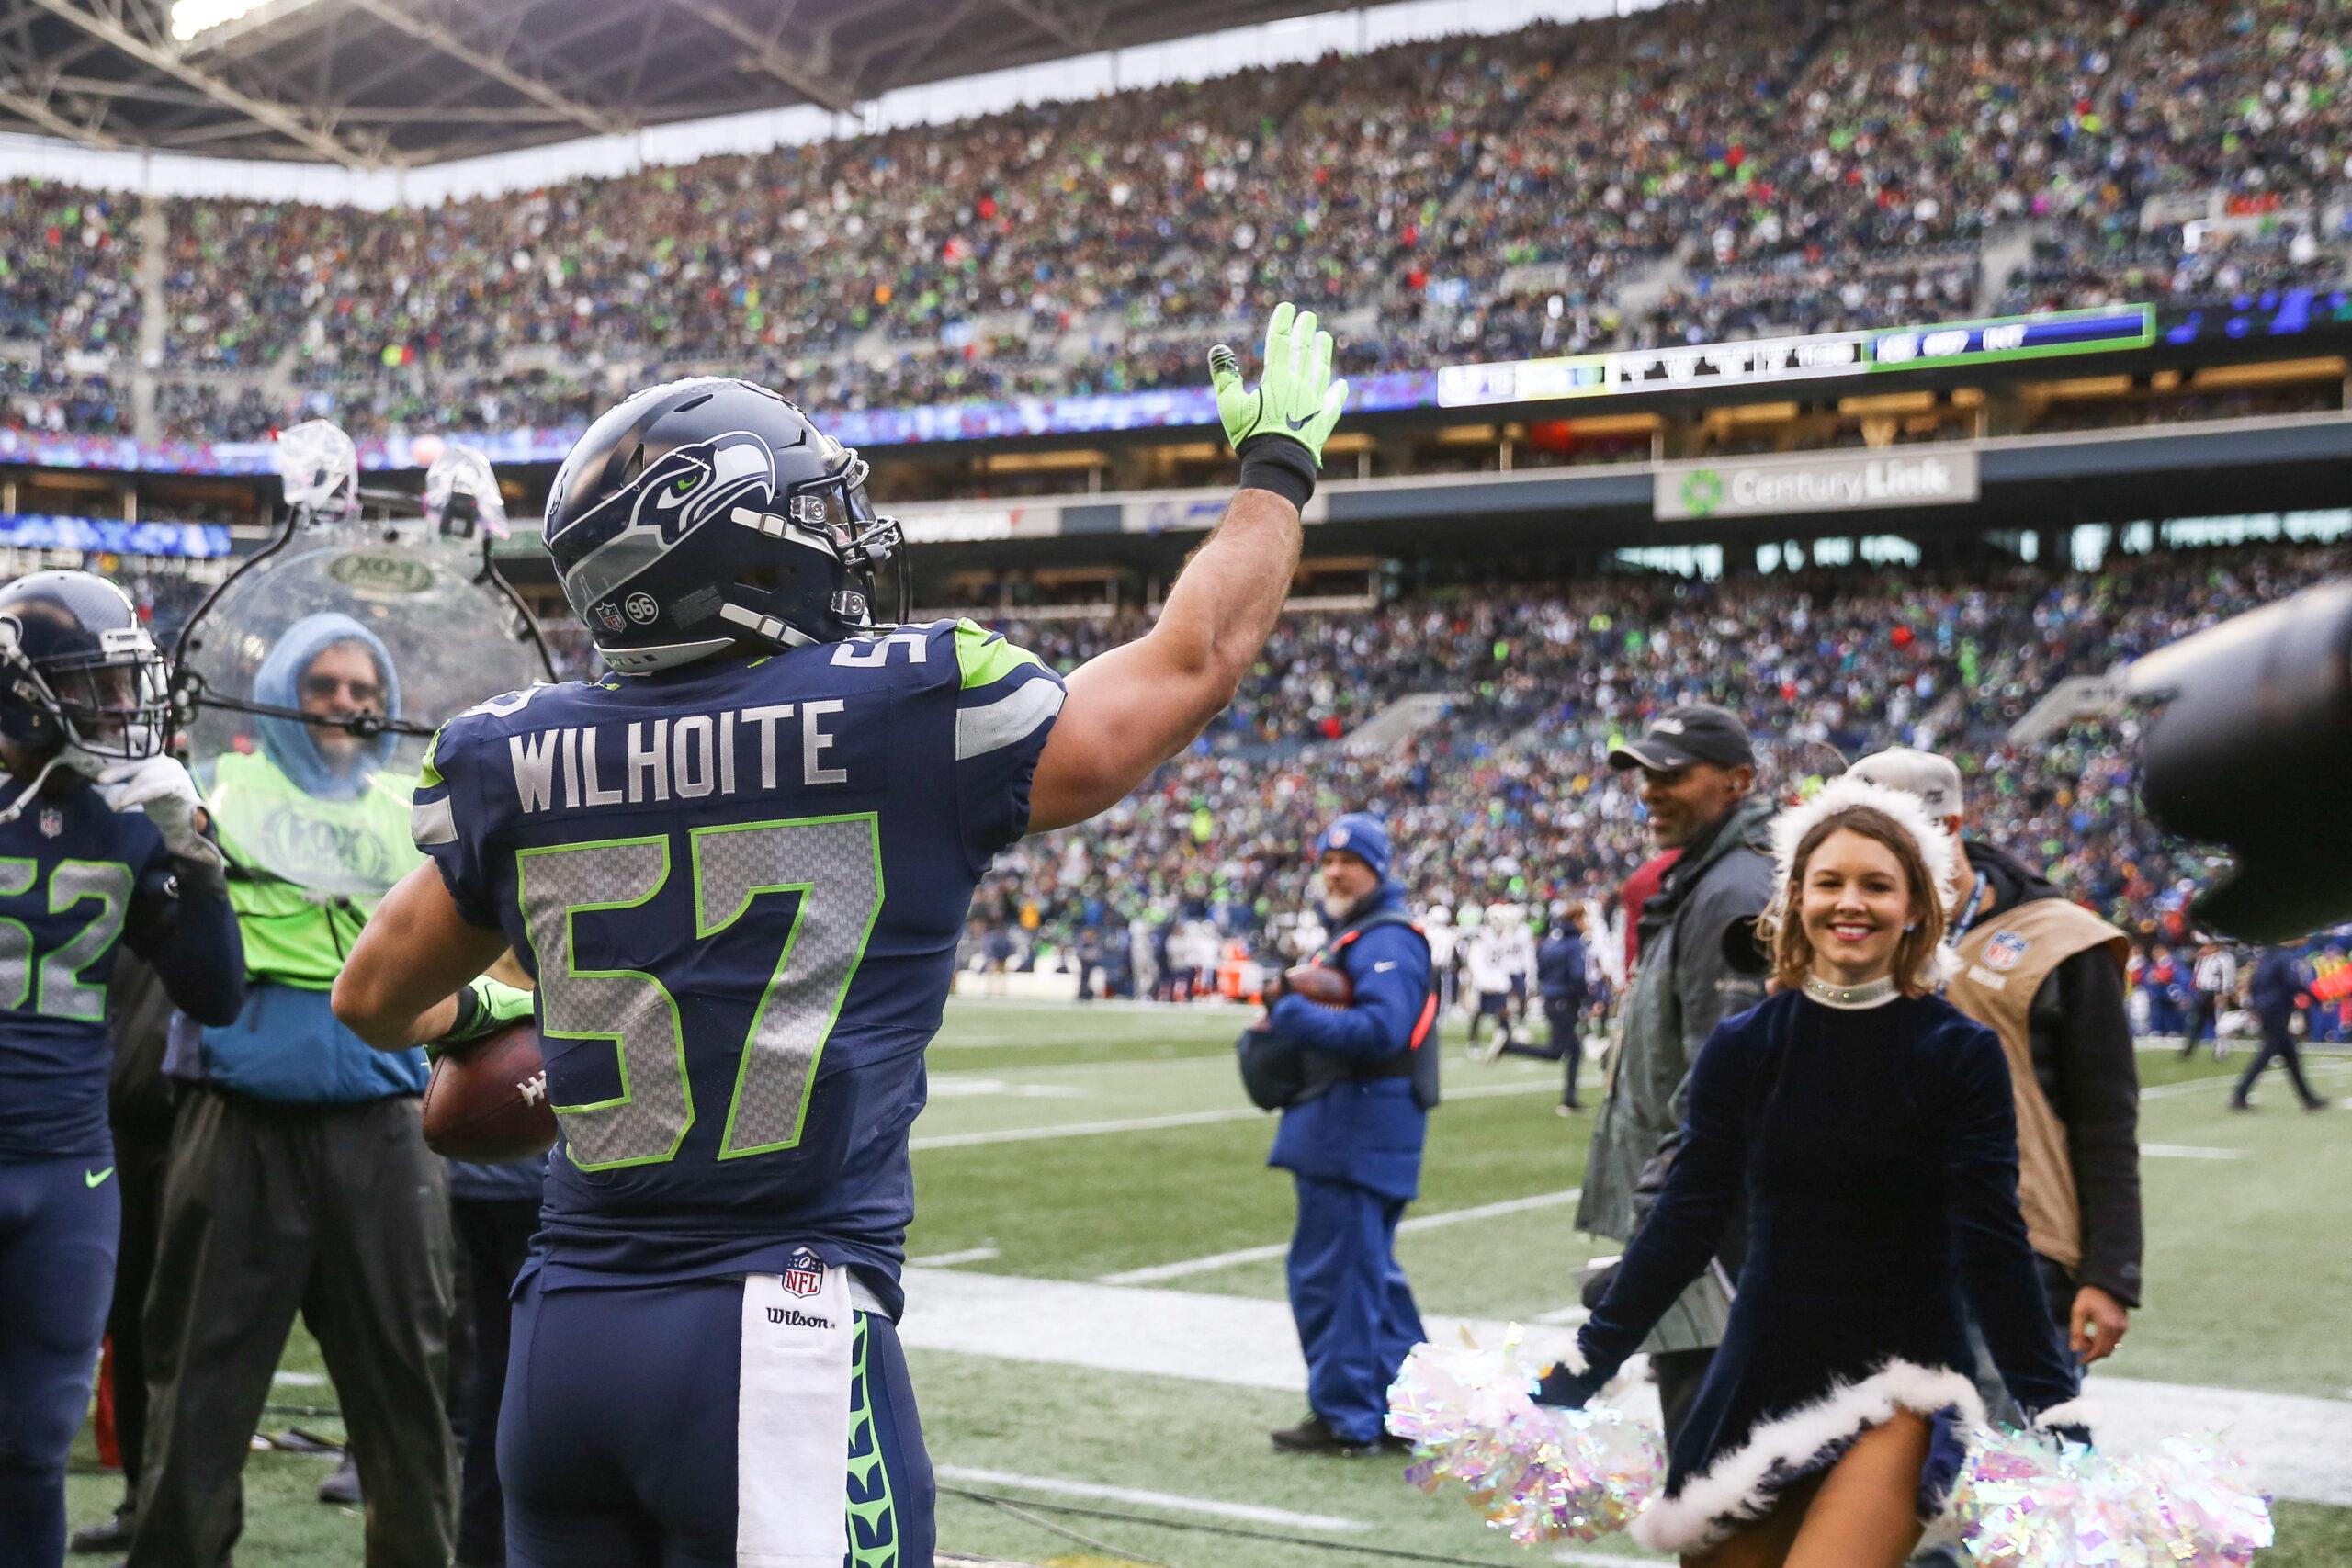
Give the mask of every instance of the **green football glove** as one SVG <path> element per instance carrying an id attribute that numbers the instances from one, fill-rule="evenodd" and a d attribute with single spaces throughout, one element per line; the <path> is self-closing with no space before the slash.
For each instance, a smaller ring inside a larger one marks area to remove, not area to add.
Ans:
<path id="1" fill-rule="evenodd" d="M 429 1058 L 437 1059 L 441 1055 L 483 1037 L 513 1022 L 533 1016 L 534 994 L 484 976 L 469 982 L 457 995 L 458 1019 L 447 1032 L 424 1045 Z"/>
<path id="2" fill-rule="evenodd" d="M 1221 422 L 1235 450 L 1248 459 L 1247 445 L 1261 437 L 1292 443 L 1303 448 L 1311 465 L 1319 468 L 1323 447 L 1346 405 L 1348 381 L 1331 379 L 1333 344 L 1329 334 L 1317 329 L 1317 317 L 1285 302 L 1277 306 L 1268 326 L 1262 378 L 1256 389 L 1244 389 L 1237 355 L 1222 343 L 1210 350 L 1209 364 Z"/>

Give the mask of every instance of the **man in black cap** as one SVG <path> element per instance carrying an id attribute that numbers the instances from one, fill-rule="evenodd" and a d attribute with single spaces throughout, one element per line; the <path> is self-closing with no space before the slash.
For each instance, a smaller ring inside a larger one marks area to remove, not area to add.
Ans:
<path id="1" fill-rule="evenodd" d="M 1609 764 L 1621 773 L 1637 769 L 1651 836 L 1660 849 L 1681 852 L 1639 916 L 1639 959 L 1620 1016 L 1618 1038 L 1597 1120 L 1577 1221 L 1581 1231 L 1623 1240 L 1632 1237 L 1669 1168 L 1688 1096 L 1690 1070 L 1702 1043 L 1718 1021 L 1763 1000 L 1765 964 L 1748 932 L 1773 891 L 1769 836 L 1772 802 L 1753 797 L 1757 761 L 1747 730 L 1723 707 L 1692 704 L 1658 715 L 1640 738 L 1611 750 Z M 1732 1268 L 1719 1263 L 1686 1291 L 1646 1343 L 1670 1441 L 1678 1432 L 1725 1326 Z M 1736 1246 L 1736 1226 L 1727 1228 L 1725 1247 Z M 1748 953 L 1733 949 L 1727 938 L 1746 942 Z M 1588 1283 L 1589 1298 L 1606 1280 Z"/>

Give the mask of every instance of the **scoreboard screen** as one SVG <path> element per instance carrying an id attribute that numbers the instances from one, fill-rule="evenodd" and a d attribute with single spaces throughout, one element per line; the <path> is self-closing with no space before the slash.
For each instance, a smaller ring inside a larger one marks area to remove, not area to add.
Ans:
<path id="1" fill-rule="evenodd" d="M 2155 309 L 2148 305 L 2128 305 L 1916 327 L 1833 333 L 1440 368 L 1437 378 L 1440 406 L 1453 407 L 1778 383 L 2144 348 L 2157 341 Z"/>

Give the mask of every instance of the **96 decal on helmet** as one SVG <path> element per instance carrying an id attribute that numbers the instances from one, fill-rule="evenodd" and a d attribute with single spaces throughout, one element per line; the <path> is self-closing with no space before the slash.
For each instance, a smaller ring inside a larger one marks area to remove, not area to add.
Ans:
<path id="1" fill-rule="evenodd" d="M 135 761 L 160 755 L 168 742 L 170 710 L 164 660 L 125 592 L 101 577 L 75 570 L 30 573 L 0 589 L 0 736 L 40 752 L 62 746 L 107 761 Z"/>
<path id="2" fill-rule="evenodd" d="M 636 674 L 690 662 L 744 641 L 778 649 L 835 641 L 888 629 L 908 618 L 911 599 L 899 524 L 875 513 L 864 491 L 868 467 L 854 452 L 826 436 L 792 403 L 767 389 L 739 380 L 702 377 L 641 390 L 597 420 L 566 458 L 550 492 L 544 536 L 567 598 L 613 671 Z M 887 623 L 874 616 L 876 574 L 896 561 L 896 615 Z"/>

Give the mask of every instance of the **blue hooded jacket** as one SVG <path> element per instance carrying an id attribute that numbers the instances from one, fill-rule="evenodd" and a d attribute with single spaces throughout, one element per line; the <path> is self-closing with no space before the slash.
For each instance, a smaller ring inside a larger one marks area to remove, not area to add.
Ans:
<path id="1" fill-rule="evenodd" d="M 1313 1099 L 1283 1111 L 1267 1163 L 1306 1176 L 1352 1182 L 1388 1198 L 1415 1198 L 1429 1115 L 1415 1100 L 1410 1079 L 1399 1077 L 1340 1081 Z M 1370 1067 L 1407 1051 L 1430 1001 L 1430 954 L 1426 940 L 1408 924 L 1388 923 L 1372 927 L 1329 959 L 1350 976 L 1354 1001 L 1349 1009 L 1322 1008 L 1295 994 L 1283 997 L 1272 1010 L 1269 1025 L 1306 1047 Z M 1356 924 L 1374 912 L 1406 909 L 1406 889 L 1389 879 L 1350 915 L 1347 924 Z"/>
<path id="2" fill-rule="evenodd" d="M 356 620 L 340 612 L 322 612 L 304 617 L 289 626 L 256 672 L 253 694 L 257 703 L 290 709 L 300 707 L 300 682 L 320 652 L 339 642 L 356 641 L 368 649 L 384 687 L 384 717 L 397 719 L 401 714 L 398 672 L 384 642 Z M 318 748 L 314 727 L 300 719 L 264 716 L 256 720 L 262 749 L 267 759 L 304 793 L 319 798 L 351 798 L 365 789 L 370 777 L 389 763 L 401 738 L 388 730 L 364 741 L 360 765 L 344 773 L 331 768 Z"/>

